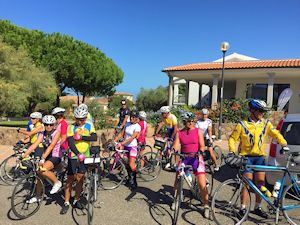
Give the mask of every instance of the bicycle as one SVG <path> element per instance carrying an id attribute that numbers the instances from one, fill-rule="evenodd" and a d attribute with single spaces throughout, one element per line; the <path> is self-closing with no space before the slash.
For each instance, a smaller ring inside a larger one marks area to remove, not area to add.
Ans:
<path id="1" fill-rule="evenodd" d="M 173 149 L 172 150 L 173 143 L 173 139 L 165 137 L 161 137 L 157 136 L 155 139 L 154 148 L 157 149 L 157 157 L 159 157 L 162 163 L 163 168 L 165 169 L 170 168 L 174 168 L 175 164 L 175 159 L 176 158 L 172 157 Z"/>
<path id="2" fill-rule="evenodd" d="M 237 178 L 233 179 L 229 179 L 219 185 L 214 194 L 212 201 L 212 213 L 214 221 L 218 224 L 242 224 L 247 219 L 251 205 L 251 199 L 250 190 L 262 197 L 263 200 L 267 202 L 270 212 L 271 213 L 276 215 L 276 224 L 278 224 L 280 212 L 282 212 L 289 223 L 295 225 L 300 223 L 300 181 L 296 181 L 295 176 L 289 171 L 289 166 L 293 164 L 300 164 L 300 153 L 296 152 L 290 152 L 285 167 L 281 167 L 260 165 L 247 165 L 247 157 L 240 157 L 240 159 L 235 167 L 238 171 Z M 242 173 L 248 169 L 252 169 L 256 171 L 266 171 L 271 172 L 280 171 L 284 173 L 281 180 L 281 186 L 279 192 L 278 197 L 273 199 L 266 197 L 256 185 Z M 239 211 L 241 205 L 240 200 L 242 188 L 246 190 L 248 200 L 246 203 L 246 212 L 243 216 Z M 291 184 L 285 187 L 285 182 L 288 178 L 291 180 Z M 289 150 L 281 150 L 285 152 Z M 297 160 L 293 159 L 297 157 Z"/>
<path id="3" fill-rule="evenodd" d="M 42 179 L 38 173 L 40 171 L 44 171 L 46 170 L 39 165 L 40 160 L 37 156 L 37 158 L 29 158 L 25 160 L 27 161 L 21 160 L 20 167 L 26 175 L 20 178 L 20 179 L 13 189 L 11 200 L 11 208 L 14 214 L 20 219 L 24 219 L 29 217 L 35 214 L 39 209 L 41 205 L 45 192 L 45 185 Z M 63 187 L 64 182 L 66 179 L 66 170 L 65 168 L 61 171 L 57 172 L 56 176 L 61 182 Z M 29 200 L 34 197 L 37 197 L 37 185 L 39 182 L 41 185 L 41 189 L 39 194 L 38 199 L 35 203 L 30 203 Z M 46 179 L 49 183 L 51 182 Z"/>
<path id="4" fill-rule="evenodd" d="M 19 142 L 17 142 L 13 149 L 15 153 L 3 160 L 3 161 L 0 166 L 0 177 L 3 182 L 8 185 L 15 185 L 20 178 L 24 175 L 23 171 L 19 168 L 20 158 L 20 157 L 27 149 L 30 145 L 30 143 L 26 143 L 26 144 Z"/>
<path id="5" fill-rule="evenodd" d="M 190 205 L 193 197 L 197 200 L 198 200 L 202 203 L 204 202 L 201 198 L 199 190 L 199 185 L 197 180 L 194 175 L 191 181 L 187 176 L 186 173 L 187 170 L 193 170 L 192 166 L 181 163 L 176 169 L 177 173 L 178 171 L 177 178 L 177 184 L 174 195 L 174 200 L 175 208 L 174 210 L 173 225 L 176 225 L 178 219 L 180 208 L 181 203 L 183 200 L 183 184 L 184 180 L 186 182 L 191 194 L 190 197 Z M 182 159 L 181 160 L 185 158 L 190 156 L 190 154 L 182 154 L 175 152 L 173 154 L 174 156 L 178 156 Z M 206 185 L 207 187 L 212 184 L 208 183 L 211 182 L 210 180 L 206 179 L 207 184 Z M 198 158 L 200 154 L 203 154 L 201 152 L 197 152 L 197 154 Z"/>
<path id="6" fill-rule="evenodd" d="M 126 167 L 128 164 L 128 157 L 124 156 L 129 152 L 125 150 L 116 149 L 114 143 L 111 143 L 111 144 L 107 146 L 108 150 L 113 153 L 104 159 L 101 164 L 100 175 L 101 179 L 100 180 L 100 185 L 103 189 L 108 190 L 116 189 L 118 187 L 123 183 L 127 176 L 127 171 Z M 161 163 L 154 152 L 147 152 L 141 156 L 138 150 L 138 154 L 136 158 L 137 172 L 140 177 L 145 181 L 151 181 L 157 178 L 161 170 Z"/>

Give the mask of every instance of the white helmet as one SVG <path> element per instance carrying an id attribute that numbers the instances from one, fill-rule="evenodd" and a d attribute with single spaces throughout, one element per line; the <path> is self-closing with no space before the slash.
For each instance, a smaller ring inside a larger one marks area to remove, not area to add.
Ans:
<path id="1" fill-rule="evenodd" d="M 60 114 L 60 115 L 64 114 L 65 110 L 66 109 L 59 107 L 57 107 L 53 109 L 51 114 L 53 115 Z"/>
<path id="2" fill-rule="evenodd" d="M 169 106 L 163 106 L 160 108 L 160 112 L 163 113 L 169 113 L 170 111 L 170 110 Z"/>
<path id="3" fill-rule="evenodd" d="M 209 110 L 205 108 L 204 107 L 201 111 L 203 115 L 208 115 L 209 114 Z"/>
<path id="4" fill-rule="evenodd" d="M 42 123 L 45 124 L 54 124 L 56 121 L 55 117 L 52 115 L 45 115 L 42 119 Z"/>
<path id="5" fill-rule="evenodd" d="M 86 118 L 88 114 L 88 110 L 85 108 L 81 107 L 77 107 L 74 111 L 74 117 L 79 119 Z"/>
<path id="6" fill-rule="evenodd" d="M 42 119 L 42 114 L 39 112 L 34 112 L 30 114 L 30 118 L 37 119 Z"/>
<path id="7" fill-rule="evenodd" d="M 83 109 L 88 110 L 88 106 L 85 104 L 83 103 L 79 105 L 78 108 L 82 108 Z"/>
<path id="8" fill-rule="evenodd" d="M 146 112 L 142 111 L 139 112 L 139 117 L 142 118 L 146 118 L 147 115 Z"/>

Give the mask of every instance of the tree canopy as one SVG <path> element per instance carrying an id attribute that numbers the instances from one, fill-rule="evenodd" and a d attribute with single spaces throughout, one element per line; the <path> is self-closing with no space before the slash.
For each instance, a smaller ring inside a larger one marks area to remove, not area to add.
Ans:
<path id="1" fill-rule="evenodd" d="M 2 40 L 17 49 L 22 48 L 26 50 L 36 65 L 41 66 L 52 72 L 61 93 L 68 87 L 74 90 L 75 92 L 84 96 L 89 95 L 110 95 L 116 91 L 114 87 L 122 82 L 124 76 L 122 70 L 109 58 L 97 48 L 67 35 L 63 35 L 59 33 L 54 33 L 48 34 L 35 30 L 30 30 L 16 26 L 5 20 L 0 20 L 0 36 Z"/>
<path id="2" fill-rule="evenodd" d="M 52 75 L 44 69 L 36 67 L 31 58 L 27 56 L 26 51 L 21 49 L 17 50 L 10 46 L 0 41 L 0 114 L 8 116 L 18 116 L 23 115 L 28 111 L 32 111 L 38 103 L 54 103 L 58 90 L 54 79 Z"/>
<path id="3" fill-rule="evenodd" d="M 159 110 L 161 106 L 166 105 L 167 105 L 168 96 L 168 92 L 166 87 L 160 86 L 155 89 L 147 89 L 141 88 L 141 89 L 137 97 L 136 105 L 139 110 L 151 111 L 155 111 Z"/>

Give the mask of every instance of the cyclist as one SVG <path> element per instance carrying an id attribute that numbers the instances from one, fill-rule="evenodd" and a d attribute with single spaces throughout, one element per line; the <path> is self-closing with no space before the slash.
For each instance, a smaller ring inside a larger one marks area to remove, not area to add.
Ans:
<path id="1" fill-rule="evenodd" d="M 157 136 L 159 133 L 163 125 L 166 125 L 168 136 L 171 140 L 173 140 L 177 137 L 176 136 L 178 129 L 178 124 L 177 119 L 175 115 L 170 113 L 170 109 L 169 106 L 162 106 L 160 109 L 162 121 L 159 123 L 154 136 Z M 166 163 L 168 164 L 164 167 L 166 168 L 168 168 L 171 166 L 170 163 Z"/>
<path id="2" fill-rule="evenodd" d="M 43 145 L 43 151 L 39 152 L 37 156 L 41 158 L 40 163 L 44 170 L 39 171 L 40 175 L 50 180 L 54 184 L 49 194 L 54 194 L 58 192 L 62 185 L 62 184 L 57 178 L 51 170 L 56 166 L 58 166 L 60 163 L 62 155 L 60 147 L 60 130 L 54 128 L 56 121 L 55 117 L 51 115 L 46 115 L 41 119 L 45 127 L 45 131 L 40 135 L 38 137 L 36 141 L 30 146 L 26 152 L 22 154 L 22 157 L 25 158 L 32 152 L 41 144 Z M 42 190 L 42 184 L 38 182 L 37 187 L 37 196 L 32 198 L 26 202 L 30 204 L 43 200 L 38 197 Z"/>
<path id="3" fill-rule="evenodd" d="M 140 147 L 140 155 L 143 156 L 145 147 L 146 145 L 146 139 L 148 128 L 148 123 L 146 122 L 146 118 L 147 114 L 143 111 L 140 111 L 139 114 L 139 124 L 141 128 L 141 131 L 138 138 L 138 144 Z M 142 168 L 143 166 L 144 161 L 142 159 L 141 164 Z"/>
<path id="4" fill-rule="evenodd" d="M 201 116 L 199 120 L 197 122 L 195 126 L 201 129 L 203 133 L 203 135 L 205 139 L 205 146 L 207 146 L 211 157 L 215 167 L 214 169 L 215 171 L 219 171 L 220 165 L 217 164 L 216 156 L 215 155 L 213 150 L 212 131 L 212 122 L 208 117 L 209 113 L 208 109 L 204 108 L 201 111 Z"/>
<path id="5" fill-rule="evenodd" d="M 88 112 L 88 113 L 87 117 L 86 122 L 93 124 L 93 119 L 90 113 Z M 86 104 L 82 103 L 77 107 L 80 108 L 81 108 L 87 111 L 88 111 L 88 107 Z"/>
<path id="6" fill-rule="evenodd" d="M 53 109 L 51 114 L 56 118 L 57 122 L 57 129 L 60 129 L 61 133 L 61 146 L 62 150 L 66 151 L 68 148 L 67 135 L 67 131 L 68 125 L 64 117 L 65 109 L 63 108 L 57 107 Z"/>
<path id="7" fill-rule="evenodd" d="M 67 179 L 65 187 L 65 201 L 63 206 L 59 214 L 64 214 L 68 211 L 70 204 L 70 199 L 73 181 L 76 180 L 75 195 L 73 204 L 76 208 L 83 209 L 84 205 L 79 201 L 82 190 L 85 172 L 86 172 L 86 168 L 83 162 L 85 157 L 90 157 L 90 142 L 97 141 L 97 135 L 94 127 L 92 123 L 87 122 L 88 112 L 86 108 L 81 107 L 77 107 L 74 111 L 74 115 L 76 122 L 68 127 L 67 136 L 68 143 L 70 151 L 69 152 Z"/>
<path id="8" fill-rule="evenodd" d="M 136 164 L 135 162 L 137 154 L 138 143 L 137 139 L 141 131 L 141 127 L 138 123 L 139 112 L 135 110 L 134 110 L 130 112 L 130 122 L 127 122 L 121 132 L 117 136 L 114 141 L 116 142 L 121 139 L 120 138 L 124 137 L 124 141 L 118 143 L 116 147 L 120 149 L 124 148 L 124 149 L 129 151 L 129 168 L 128 166 L 129 183 L 132 189 L 133 189 L 137 188 L 136 173 Z"/>
<path id="9" fill-rule="evenodd" d="M 269 120 L 263 118 L 265 113 L 269 110 L 266 105 L 264 101 L 256 99 L 250 99 L 248 104 L 250 113 L 250 117 L 246 120 L 239 122 L 234 130 L 231 135 L 228 142 L 229 146 L 230 154 L 234 154 L 235 150 L 235 143 L 240 140 L 240 146 L 239 155 L 246 156 L 248 159 L 248 165 L 265 165 L 265 157 L 264 147 L 266 136 L 268 135 L 277 140 L 282 146 L 286 146 L 287 144 L 286 140 L 283 137 L 278 130 L 275 129 Z M 253 172 L 255 177 L 255 182 L 259 188 L 264 185 L 265 177 L 265 172 L 254 172 L 253 170 L 249 170 L 245 172 L 245 176 L 252 180 L 253 180 Z M 256 201 L 254 213 L 259 216 L 264 218 L 268 218 L 268 214 L 262 210 L 261 205 L 261 197 L 258 195 L 256 195 Z M 240 215 L 244 215 L 246 211 L 246 207 L 245 204 L 248 199 L 246 199 L 246 190 L 243 190 L 241 198 L 241 203 Z"/>
<path id="10" fill-rule="evenodd" d="M 183 129 L 179 130 L 174 143 L 174 149 L 178 150 L 179 148 L 181 153 L 190 155 L 184 159 L 181 163 L 183 163 L 186 165 L 190 165 L 193 167 L 193 171 L 198 180 L 200 191 L 201 196 L 203 200 L 204 206 L 204 217 L 209 218 L 208 192 L 206 185 L 206 181 L 205 166 L 203 156 L 201 155 L 198 156 L 197 154 L 199 150 L 203 152 L 205 148 L 204 138 L 201 129 L 196 128 L 194 123 L 195 117 L 194 113 L 187 112 L 182 115 Z M 171 208 L 173 210 L 175 210 L 175 204 L 173 201 Z M 177 179 L 175 178 L 174 191 L 177 183 Z M 178 173 L 176 171 L 176 177 L 177 177 Z"/>
<path id="11" fill-rule="evenodd" d="M 127 107 L 127 101 L 124 99 L 122 99 L 120 103 L 121 104 L 121 108 L 119 110 L 119 119 L 118 126 L 122 128 L 124 127 L 127 122 L 129 122 L 129 119 L 130 111 Z"/>

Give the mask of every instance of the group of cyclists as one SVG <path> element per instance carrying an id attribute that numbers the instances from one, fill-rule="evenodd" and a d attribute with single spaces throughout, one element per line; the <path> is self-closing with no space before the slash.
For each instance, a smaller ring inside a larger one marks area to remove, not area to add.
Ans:
<path id="1" fill-rule="evenodd" d="M 52 171 L 53 167 L 59 167 L 64 153 L 68 152 L 67 179 L 64 189 L 65 195 L 64 204 L 60 213 L 65 214 L 69 210 L 72 185 L 76 181 L 75 194 L 73 203 L 74 207 L 81 209 L 85 207 L 80 201 L 86 168 L 82 162 L 90 153 L 91 142 L 96 141 L 97 136 L 91 115 L 89 114 L 87 105 L 81 104 L 73 111 L 75 122 L 69 126 L 64 118 L 65 109 L 59 107 L 52 109 L 52 115 L 43 115 L 38 112 L 30 113 L 30 122 L 26 131 L 18 128 L 18 132 L 26 136 L 22 141 L 27 141 L 32 144 L 21 157 L 26 158 L 33 152 L 35 157 L 39 157 L 43 169 L 39 172 L 41 176 L 49 179 L 54 184 L 49 194 L 56 194 L 62 187 L 60 182 Z M 160 107 L 161 121 L 154 132 L 154 137 L 158 136 L 163 126 L 167 127 L 168 138 L 174 141 L 171 149 L 189 156 L 180 161 L 175 162 L 191 166 L 199 185 L 200 193 L 204 206 L 204 218 L 210 218 L 210 211 L 204 161 L 199 151 L 203 152 L 207 148 L 214 163 L 214 170 L 219 172 L 220 168 L 213 151 L 212 122 L 208 117 L 209 109 L 202 109 L 200 118 L 196 118 L 195 114 L 191 112 L 184 112 L 181 117 L 182 124 L 178 124 L 178 120 L 175 115 L 171 113 L 168 106 Z M 250 116 L 245 120 L 239 122 L 229 139 L 229 157 L 233 157 L 237 154 L 248 157 L 248 165 L 265 165 L 264 143 L 268 134 L 282 145 L 286 147 L 287 143 L 281 134 L 274 128 L 269 120 L 263 118 L 268 109 L 264 101 L 250 98 L 249 103 Z M 143 111 L 131 110 L 127 109 L 127 101 L 122 99 L 120 108 L 118 126 L 121 127 L 121 132 L 117 134 L 114 140 L 117 149 L 126 149 L 129 153 L 128 178 L 129 185 L 133 189 L 137 188 L 136 159 L 139 150 L 141 155 L 145 145 L 148 127 L 146 120 L 147 114 Z M 264 218 L 269 216 L 260 208 L 261 200 L 257 195 L 254 213 Z M 265 172 L 255 172 L 255 181 L 263 186 L 265 177 Z M 28 200 L 29 204 L 40 200 L 38 189 L 36 196 Z M 246 171 L 247 177 L 252 180 L 254 171 Z M 240 140 L 239 151 L 235 152 L 235 144 Z M 246 211 L 243 203 L 239 212 Z M 243 194 L 241 201 L 247 201 Z M 173 203 L 170 209 L 174 209 Z M 175 178 L 174 191 L 176 186 Z"/>

